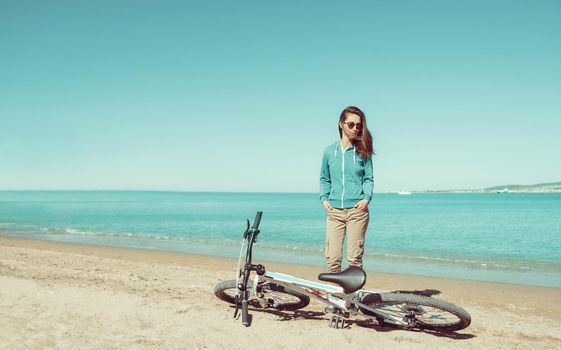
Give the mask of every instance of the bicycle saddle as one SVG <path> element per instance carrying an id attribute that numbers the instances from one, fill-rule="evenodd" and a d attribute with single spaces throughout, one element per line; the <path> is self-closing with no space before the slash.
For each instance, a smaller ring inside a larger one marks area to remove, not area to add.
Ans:
<path id="1" fill-rule="evenodd" d="M 336 273 L 322 273 L 318 275 L 318 279 L 322 281 L 331 282 L 341 286 L 346 294 L 352 293 L 362 288 L 366 282 L 367 277 L 365 271 L 358 267 L 354 266 L 350 266 L 342 272 Z"/>

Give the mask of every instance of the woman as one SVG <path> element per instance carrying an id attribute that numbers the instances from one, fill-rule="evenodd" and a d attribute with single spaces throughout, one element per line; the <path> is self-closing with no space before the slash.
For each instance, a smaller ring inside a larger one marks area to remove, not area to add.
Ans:
<path id="1" fill-rule="evenodd" d="M 340 140 L 325 149 L 322 163 L 320 179 L 320 198 L 327 213 L 327 221 L 325 251 L 328 272 L 332 273 L 341 271 L 343 244 L 346 233 L 347 237 L 347 256 L 349 265 L 362 267 L 362 260 L 364 249 L 364 241 L 369 219 L 368 205 L 372 197 L 373 191 L 373 174 L 372 155 L 374 154 L 371 135 L 367 128 L 365 115 L 359 108 L 350 106 L 341 113 L 338 125 Z"/>

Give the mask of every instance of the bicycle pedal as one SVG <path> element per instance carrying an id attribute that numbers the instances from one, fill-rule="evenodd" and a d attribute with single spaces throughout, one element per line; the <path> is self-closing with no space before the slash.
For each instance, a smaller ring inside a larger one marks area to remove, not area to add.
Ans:
<path id="1" fill-rule="evenodd" d="M 339 329 L 343 329 L 345 326 L 345 322 L 344 318 L 343 318 L 338 315 L 332 315 L 329 321 L 329 327 L 332 328 Z"/>

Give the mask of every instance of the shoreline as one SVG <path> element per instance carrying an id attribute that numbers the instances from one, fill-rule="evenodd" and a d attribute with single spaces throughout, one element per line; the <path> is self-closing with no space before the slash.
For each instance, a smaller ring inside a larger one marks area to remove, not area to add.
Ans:
<path id="1" fill-rule="evenodd" d="M 467 267 L 462 267 L 446 265 L 441 266 L 428 264 L 429 265 L 417 265 L 422 267 L 428 271 L 433 271 L 433 273 L 412 273 L 405 270 L 413 264 L 411 261 L 399 261 L 381 260 L 377 261 L 369 257 L 365 255 L 365 271 L 371 273 L 395 275 L 413 278 L 426 278 L 463 281 L 468 282 L 473 282 L 490 283 L 503 285 L 537 287 L 558 289 L 561 290 L 561 286 L 542 284 L 538 282 L 517 283 L 506 280 L 501 281 L 490 277 L 484 278 L 472 277 L 479 272 L 483 274 L 496 272 L 505 274 L 520 273 L 524 273 L 527 271 L 504 271 L 492 269 L 488 270 L 472 270 Z M 206 252 L 200 253 L 190 250 L 171 250 L 161 247 L 129 247 L 125 246 L 100 243 L 79 242 L 71 241 L 60 241 L 36 237 L 24 237 L 16 235 L 4 234 L 0 233 L 0 238 L 19 239 L 26 241 L 35 241 L 51 243 L 56 247 L 57 244 L 90 247 L 131 250 L 139 250 L 149 252 L 157 252 L 175 254 L 180 254 L 206 257 L 210 259 L 232 259 L 232 266 L 237 266 L 237 259 L 228 254 L 215 254 Z M 254 255 L 254 260 L 262 263 L 271 264 L 301 266 L 306 266 L 311 268 L 320 269 L 324 267 L 323 261 L 317 264 L 315 257 L 307 257 L 302 263 L 290 263 L 290 260 L 296 257 L 293 252 L 286 252 L 285 258 L 279 258 L 278 251 L 273 255 L 277 258 L 268 259 L 266 254 L 261 254 L 259 249 Z M 457 272 L 449 276 L 444 275 L 447 268 L 456 269 L 466 269 L 466 273 L 464 278 L 459 278 L 455 276 Z M 370 267 L 374 260 L 378 269 Z M 236 255 L 240 248 L 236 248 Z M 391 267 L 394 271 L 388 271 Z"/>
<path id="2" fill-rule="evenodd" d="M 335 330 L 328 328 L 322 304 L 314 301 L 301 313 L 250 311 L 254 318 L 252 327 L 246 328 L 232 318 L 233 309 L 215 297 L 211 291 L 218 282 L 234 278 L 237 259 L 130 248 L 105 247 L 0 236 L 0 343 L 15 349 L 51 348 L 64 349 L 80 348 L 135 349 L 237 348 L 260 349 L 266 344 L 272 348 L 301 348 L 310 347 L 339 348 L 351 345 L 366 349 L 374 342 L 385 348 L 407 348 L 423 346 L 434 349 L 456 346 L 475 349 L 486 348 L 508 349 L 515 348 L 555 348 L 561 344 L 557 331 L 561 325 L 561 289 L 554 288 L 380 273 L 369 271 L 366 289 L 386 291 L 435 289 L 442 292 L 434 298 L 446 300 L 463 307 L 472 315 L 472 326 L 447 336 L 399 330 L 372 324 L 351 323 L 349 329 Z M 323 268 L 296 264 L 266 263 L 268 269 L 314 280 Z M 232 344 L 232 339 L 247 339 L 242 343 Z"/>

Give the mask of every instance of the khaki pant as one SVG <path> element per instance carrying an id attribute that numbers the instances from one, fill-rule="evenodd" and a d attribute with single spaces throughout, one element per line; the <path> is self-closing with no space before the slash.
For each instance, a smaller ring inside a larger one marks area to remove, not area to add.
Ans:
<path id="1" fill-rule="evenodd" d="M 362 267 L 362 259 L 364 251 L 364 244 L 365 236 L 369 220 L 369 215 L 368 208 L 362 210 L 354 208 L 340 209 L 335 208 L 327 213 L 327 223 L 325 249 L 324 253 L 327 260 L 327 264 L 328 272 L 340 272 L 341 268 L 343 248 L 343 244 L 345 237 L 345 233 L 347 236 L 347 258 L 350 266 Z"/>

